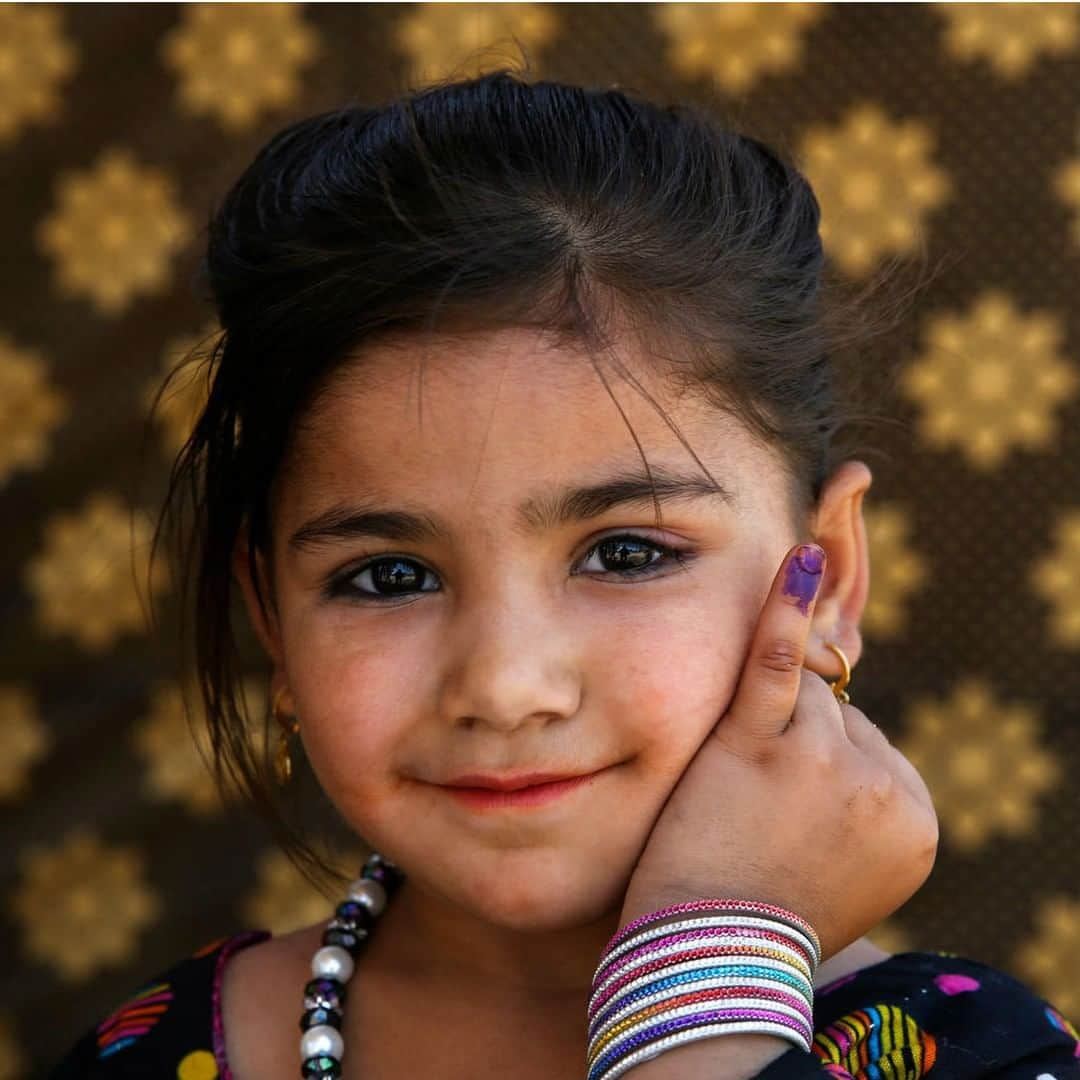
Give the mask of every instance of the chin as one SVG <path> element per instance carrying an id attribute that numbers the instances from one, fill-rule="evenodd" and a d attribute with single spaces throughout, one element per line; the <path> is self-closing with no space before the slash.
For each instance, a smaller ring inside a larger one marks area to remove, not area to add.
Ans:
<path id="1" fill-rule="evenodd" d="M 486 922 L 513 931 L 538 933 L 564 930 L 589 923 L 621 907 L 626 885 L 620 881 L 608 887 L 598 878 L 595 865 L 576 866 L 563 860 L 551 866 L 552 860 L 520 852 L 521 858 L 510 859 L 502 869 L 484 873 L 477 885 L 462 895 L 459 889 L 454 889 L 456 900 Z"/>

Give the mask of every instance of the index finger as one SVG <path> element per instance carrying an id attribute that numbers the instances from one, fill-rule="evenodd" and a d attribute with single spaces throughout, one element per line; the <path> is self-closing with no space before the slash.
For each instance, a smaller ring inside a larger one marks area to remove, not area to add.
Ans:
<path id="1" fill-rule="evenodd" d="M 776 575 L 762 610 L 728 715 L 728 734 L 743 731 L 752 736 L 763 738 L 780 735 L 796 707 L 810 624 L 827 561 L 825 550 L 813 542 L 796 546 L 789 552 Z"/>

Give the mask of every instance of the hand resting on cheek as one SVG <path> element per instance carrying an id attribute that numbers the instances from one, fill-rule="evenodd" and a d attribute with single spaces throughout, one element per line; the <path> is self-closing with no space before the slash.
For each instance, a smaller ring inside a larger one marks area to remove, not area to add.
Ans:
<path id="1" fill-rule="evenodd" d="M 824 550 L 816 545 L 800 545 L 787 553 L 764 605 L 731 706 L 710 732 L 666 802 L 631 877 L 619 927 L 650 911 L 697 898 L 724 897 L 769 902 L 799 914 L 818 931 L 823 961 L 876 926 L 917 891 L 931 872 L 937 852 L 938 825 L 929 790 L 916 770 L 859 708 L 839 702 L 825 679 L 802 666 L 818 584 L 824 575 Z"/>

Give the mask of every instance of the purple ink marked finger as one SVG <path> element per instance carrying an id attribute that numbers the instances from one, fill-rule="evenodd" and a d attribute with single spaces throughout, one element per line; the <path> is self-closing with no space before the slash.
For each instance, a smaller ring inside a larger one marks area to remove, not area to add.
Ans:
<path id="1" fill-rule="evenodd" d="M 803 616 L 808 614 L 810 605 L 818 589 L 821 580 L 825 557 L 824 549 L 815 544 L 805 544 L 799 546 L 790 560 L 782 591 L 784 595 L 796 598 L 797 605 Z"/>

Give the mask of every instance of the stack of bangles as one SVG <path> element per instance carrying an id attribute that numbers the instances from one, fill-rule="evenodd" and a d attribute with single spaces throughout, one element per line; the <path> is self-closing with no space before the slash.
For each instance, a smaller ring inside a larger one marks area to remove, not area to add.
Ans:
<path id="1" fill-rule="evenodd" d="M 813 978 L 821 959 L 820 943 L 813 927 L 794 913 L 769 904 L 733 899 L 704 899 L 656 910 L 624 926 L 607 944 L 593 978 L 588 1011 L 587 1080 L 614 1080 L 631 1068 L 677 1046 L 703 1038 L 739 1033 L 771 1034 L 788 1039 L 809 1053 L 813 1037 Z"/>

